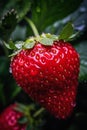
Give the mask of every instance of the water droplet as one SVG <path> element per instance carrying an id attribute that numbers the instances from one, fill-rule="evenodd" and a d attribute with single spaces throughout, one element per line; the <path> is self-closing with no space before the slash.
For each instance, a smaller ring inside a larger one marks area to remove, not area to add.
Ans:
<path id="1" fill-rule="evenodd" d="M 76 105 L 76 103 L 71 102 L 71 106 L 75 107 Z"/>
<path id="2" fill-rule="evenodd" d="M 9 71 L 11 74 L 12 72 L 12 68 L 10 66 Z"/>

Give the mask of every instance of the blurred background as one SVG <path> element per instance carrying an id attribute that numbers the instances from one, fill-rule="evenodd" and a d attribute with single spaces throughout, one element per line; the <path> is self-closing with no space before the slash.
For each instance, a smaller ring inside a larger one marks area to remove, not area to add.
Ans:
<path id="1" fill-rule="evenodd" d="M 10 59 L 7 55 L 11 54 L 11 50 L 8 50 L 4 45 L 4 40 L 7 44 L 8 43 L 10 39 L 15 42 L 18 41 L 22 41 L 26 39 L 30 36 L 34 36 L 33 32 L 28 22 L 25 18 L 26 17 L 27 19 L 31 19 L 37 28 L 40 34 L 43 32 L 50 33 L 58 35 L 60 31 L 69 20 L 73 23 L 75 32 L 78 32 L 77 38 L 74 39 L 71 43 L 76 49 L 80 55 L 80 66 L 79 83 L 77 96 L 76 101 L 77 104 L 72 115 L 67 119 L 65 120 L 61 120 L 57 119 L 51 115 L 51 114 L 46 111 L 45 115 L 44 116 L 44 120 L 45 122 L 42 128 L 42 129 L 47 130 L 87 130 L 87 0 L 34 0 L 14 0 L 16 1 L 10 0 L 0 0 L 0 113 L 9 105 L 16 101 L 25 104 L 29 104 L 33 102 L 33 103 L 37 105 L 36 103 L 32 101 L 30 97 L 19 87 L 17 85 L 10 72 Z"/>

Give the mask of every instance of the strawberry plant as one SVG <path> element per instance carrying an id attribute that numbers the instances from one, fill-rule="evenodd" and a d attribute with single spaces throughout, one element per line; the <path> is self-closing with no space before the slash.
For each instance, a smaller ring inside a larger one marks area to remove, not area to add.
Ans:
<path id="1" fill-rule="evenodd" d="M 43 34 L 41 37 L 37 37 L 29 39 L 23 44 L 22 45 L 21 51 L 16 55 L 12 58 L 12 60 L 10 68 L 14 77 L 16 81 L 31 97 L 44 106 L 53 114 L 57 117 L 62 118 L 66 118 L 71 112 L 75 104 L 75 100 L 78 82 L 79 66 L 79 56 L 73 47 L 68 43 L 61 40 L 58 41 L 56 36 L 51 36 L 51 34 L 46 34 L 48 35 Z M 58 37 L 61 39 L 62 35 Z M 34 45 L 35 43 L 35 46 L 31 46 Z M 71 80 L 72 77 L 72 82 Z"/>
<path id="2" fill-rule="evenodd" d="M 0 13 L 0 70 L 0 129 L 7 130 L 44 130 L 50 129 L 51 130 L 55 129 L 66 130 L 77 130 L 81 129 L 85 127 L 87 128 L 86 124 L 87 112 L 87 98 L 86 94 L 87 90 L 86 88 L 87 84 L 87 53 L 86 49 L 87 37 L 86 38 L 87 27 L 86 23 L 87 21 L 86 17 L 87 11 L 86 12 L 87 2 L 80 0 L 76 1 L 72 0 L 66 1 L 59 0 L 59 2 L 55 0 L 54 1 L 50 0 L 46 1 L 42 0 L 32 1 L 22 1 L 18 0 L 14 1 L 8 0 L 10 1 L 3 1 L 0 5 Z"/>

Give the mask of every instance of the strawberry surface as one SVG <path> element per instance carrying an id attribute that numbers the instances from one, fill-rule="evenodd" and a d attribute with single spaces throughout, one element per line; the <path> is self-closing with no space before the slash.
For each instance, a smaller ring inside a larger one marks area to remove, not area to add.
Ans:
<path id="1" fill-rule="evenodd" d="M 23 115 L 23 114 L 19 112 L 14 110 L 14 108 L 16 105 L 17 104 L 13 104 L 8 107 L 1 113 L 0 118 L 0 130 L 26 130 L 26 125 L 24 124 L 19 124 L 18 121 Z"/>
<path id="2" fill-rule="evenodd" d="M 77 89 L 78 84 L 79 64 L 79 56 L 75 49 L 72 46 L 72 45 L 62 40 L 58 41 L 54 41 L 52 46 L 46 46 L 39 43 L 39 42 L 35 44 L 35 46 L 31 49 L 27 49 L 20 51 L 17 55 L 12 58 L 11 65 L 10 67 L 13 75 L 18 85 L 22 87 L 28 94 L 30 97 L 43 106 L 50 112 L 55 116 L 63 119 L 67 117 L 71 114 L 76 103 L 75 104 Z"/>

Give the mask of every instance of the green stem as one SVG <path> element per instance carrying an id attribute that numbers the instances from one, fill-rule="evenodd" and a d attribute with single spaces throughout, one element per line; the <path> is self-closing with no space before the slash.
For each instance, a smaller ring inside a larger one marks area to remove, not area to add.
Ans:
<path id="1" fill-rule="evenodd" d="M 35 36 L 39 36 L 38 30 L 37 29 L 35 25 L 29 18 L 25 17 L 25 19 L 28 23 L 32 29 L 33 32 Z"/>
<path id="2" fill-rule="evenodd" d="M 33 116 L 34 117 L 36 117 L 40 115 L 40 114 L 46 109 L 42 108 L 38 110 L 38 112 L 37 110 Z"/>

